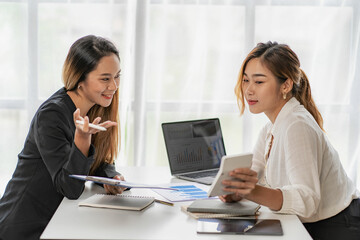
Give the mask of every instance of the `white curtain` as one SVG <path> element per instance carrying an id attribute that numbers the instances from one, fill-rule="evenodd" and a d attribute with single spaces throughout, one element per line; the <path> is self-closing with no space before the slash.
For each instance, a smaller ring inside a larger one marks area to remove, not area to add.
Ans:
<path id="1" fill-rule="evenodd" d="M 359 117 L 360 87 L 360 52 L 359 48 L 360 28 L 360 1 L 324 0 L 320 1 L 208 0 L 152 0 L 72 1 L 54 0 L 8 1 L 0 0 L 0 113 L 0 129 L 2 133 L 0 140 L 0 150 L 3 158 L 0 162 L 0 173 L 3 179 L 9 179 L 17 161 L 17 154 L 21 151 L 31 119 L 40 103 L 61 87 L 61 68 L 70 45 L 79 37 L 89 34 L 101 35 L 114 41 L 120 51 L 122 72 L 120 89 L 121 93 L 120 111 L 122 136 L 121 153 L 117 161 L 119 171 L 123 165 L 168 165 L 161 127 L 163 122 L 215 117 L 220 118 L 227 154 L 252 151 L 259 129 L 269 120 L 263 115 L 252 115 L 247 112 L 240 118 L 234 93 L 234 88 L 242 61 L 257 42 L 275 41 L 288 44 L 299 56 L 302 67 L 309 77 L 313 96 L 323 116 L 327 135 L 339 153 L 344 167 L 349 175 L 360 186 L 360 177 L 357 173 L 360 167 L 360 121 Z"/>

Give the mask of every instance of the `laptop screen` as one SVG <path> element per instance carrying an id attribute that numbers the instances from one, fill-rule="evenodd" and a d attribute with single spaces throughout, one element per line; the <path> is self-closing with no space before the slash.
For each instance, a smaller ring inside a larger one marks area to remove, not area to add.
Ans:
<path id="1" fill-rule="evenodd" d="M 171 171 L 172 174 L 177 174 L 195 171 L 217 168 L 219 167 L 222 156 L 226 154 L 219 119 L 215 118 L 215 119 L 194 120 L 190 121 L 165 123 L 162 124 L 162 128 Z"/>

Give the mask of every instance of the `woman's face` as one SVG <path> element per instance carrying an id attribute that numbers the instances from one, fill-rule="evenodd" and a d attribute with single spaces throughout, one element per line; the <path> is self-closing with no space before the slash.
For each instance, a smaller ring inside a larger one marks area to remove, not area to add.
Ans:
<path id="1" fill-rule="evenodd" d="M 270 120 L 270 121 L 274 122 L 283 105 L 287 102 L 282 99 L 282 95 L 280 91 L 280 86 L 278 82 L 272 72 L 263 65 L 258 58 L 254 58 L 248 62 L 245 69 L 244 74 L 242 85 L 243 92 L 246 100 L 248 104 L 250 112 L 255 114 L 264 112 Z"/>
<path id="2" fill-rule="evenodd" d="M 119 86 L 120 82 L 120 63 L 118 57 L 114 54 L 109 55 L 101 58 L 95 70 L 91 71 L 83 82 L 79 83 L 81 95 L 92 106 L 96 104 L 100 105 L 103 107 L 107 107 L 111 104 L 113 97 Z"/>

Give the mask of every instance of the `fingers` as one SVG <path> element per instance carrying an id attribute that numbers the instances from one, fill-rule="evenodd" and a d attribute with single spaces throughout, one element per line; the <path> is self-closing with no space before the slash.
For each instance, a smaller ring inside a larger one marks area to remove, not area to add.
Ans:
<path id="1" fill-rule="evenodd" d="M 251 193 L 253 189 L 255 189 L 256 185 L 258 181 L 257 174 L 258 173 L 248 168 L 239 168 L 230 172 L 229 175 L 233 178 L 230 180 L 224 180 L 222 183 L 224 186 L 223 190 L 232 194 L 226 195 L 229 197 L 224 197 L 223 200 L 226 201 L 237 201 L 244 197 L 245 196 Z"/>
<path id="2" fill-rule="evenodd" d="M 82 120 L 77 119 L 76 121 L 75 119 L 75 123 L 76 129 L 81 131 L 81 133 L 93 133 L 90 131 L 91 129 L 89 125 L 89 120 L 87 116 L 84 117 L 86 118 L 81 118 Z"/>
<path id="3" fill-rule="evenodd" d="M 106 192 L 106 193 L 116 195 L 116 194 L 120 194 L 127 188 L 120 187 L 109 185 L 104 184 L 104 188 Z M 115 179 L 123 181 L 125 180 L 123 176 L 121 175 L 117 175 L 112 179 Z"/>
<path id="4" fill-rule="evenodd" d="M 246 188 L 253 189 L 255 188 L 256 183 L 252 182 L 239 181 L 229 180 L 225 180 L 221 183 L 227 187 L 231 188 L 246 189 Z"/>
<path id="5" fill-rule="evenodd" d="M 85 132 L 89 132 L 89 119 L 86 115 L 84 119 L 84 125 L 83 123 L 82 130 Z"/>
<path id="6" fill-rule="evenodd" d="M 219 196 L 219 199 L 223 202 L 227 202 L 226 196 L 228 195 L 221 195 L 223 196 Z"/>
<path id="7" fill-rule="evenodd" d="M 230 176 L 236 179 L 238 179 L 244 182 L 246 182 L 257 183 L 258 181 L 257 174 L 258 173 L 248 168 L 239 168 L 234 170 L 229 173 Z"/>
<path id="8" fill-rule="evenodd" d="M 117 126 L 117 122 L 107 121 L 104 122 L 100 124 L 99 125 L 103 127 L 108 128 L 112 127 Z"/>
<path id="9" fill-rule="evenodd" d="M 237 175 L 244 175 L 253 177 L 257 177 L 257 172 L 254 171 L 249 168 L 239 168 L 235 169 L 228 174 L 232 175 L 230 174 Z"/>
<path id="10" fill-rule="evenodd" d="M 90 127 L 89 124 L 90 122 L 88 116 L 86 116 L 83 118 L 81 117 L 79 108 L 78 108 L 74 111 L 73 116 L 76 128 L 82 132 L 84 134 L 94 134 L 100 131 L 102 131 L 101 130 Z M 107 128 L 117 126 L 117 122 L 107 121 L 104 122 L 100 124 L 101 118 L 102 117 L 97 117 L 93 120 L 92 124 L 101 126 Z M 84 123 L 82 124 L 76 122 L 76 121 L 78 120 Z"/>
<path id="11" fill-rule="evenodd" d="M 251 182 L 235 180 L 225 180 L 221 183 L 226 186 L 222 189 L 227 192 L 236 194 L 235 198 L 242 198 L 247 195 L 251 193 L 254 188 L 255 190 L 256 184 L 258 182 Z"/>
<path id="12" fill-rule="evenodd" d="M 97 119 L 96 117 L 92 123 L 96 125 L 100 123 L 101 119 L 101 117 L 97 117 Z"/>
<path id="13" fill-rule="evenodd" d="M 236 194 L 234 198 L 233 196 L 233 200 L 239 201 L 236 199 L 238 198 L 240 199 L 251 193 L 255 188 L 256 184 L 252 184 L 231 182 L 228 182 L 223 185 L 227 185 L 222 189 L 226 192 L 229 192 L 229 194 L 233 193 Z"/>
<path id="14" fill-rule="evenodd" d="M 126 180 L 123 178 L 125 177 L 121 175 L 117 175 L 113 178 L 115 179 L 123 181 Z"/>
<path id="15" fill-rule="evenodd" d="M 73 115 L 74 121 L 79 120 L 81 120 L 80 113 L 80 109 L 78 108 L 74 111 Z"/>
<path id="16" fill-rule="evenodd" d="M 241 174 L 231 174 L 229 175 L 238 181 L 235 182 L 241 182 L 252 183 L 256 183 L 258 182 L 258 178 L 256 176 L 252 176 Z"/>
<path id="17" fill-rule="evenodd" d="M 107 194 L 111 194 L 116 195 L 116 194 L 120 194 L 127 188 L 113 186 L 104 184 L 104 188 Z"/>
<path id="18" fill-rule="evenodd" d="M 219 199 L 224 202 L 233 202 L 233 201 L 230 194 L 229 195 L 225 195 L 219 196 Z"/>
<path id="19" fill-rule="evenodd" d="M 230 193 L 234 193 L 235 194 L 230 194 L 236 196 L 233 198 L 239 198 L 239 199 L 243 198 L 247 195 L 251 193 L 254 188 L 246 188 L 242 189 L 232 188 L 223 188 L 223 190 Z"/>
<path id="20" fill-rule="evenodd" d="M 82 131 L 83 132 L 87 133 L 89 130 L 89 120 L 87 116 L 84 117 L 86 118 L 82 118 L 80 114 L 80 109 L 78 108 L 74 111 L 73 116 L 73 118 L 75 125 L 77 129 Z M 77 121 L 79 121 L 83 122 L 83 124 L 77 123 Z"/>
<path id="21" fill-rule="evenodd" d="M 219 196 L 219 199 L 224 202 L 228 203 L 240 201 L 242 198 L 242 197 L 236 194 L 227 194 L 229 195 L 225 195 Z"/>

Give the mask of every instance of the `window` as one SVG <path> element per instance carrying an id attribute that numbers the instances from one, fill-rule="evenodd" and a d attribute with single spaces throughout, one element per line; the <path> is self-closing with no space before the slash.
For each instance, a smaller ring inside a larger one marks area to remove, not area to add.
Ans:
<path id="1" fill-rule="evenodd" d="M 350 177 L 360 185 L 360 177 L 356 172 L 360 170 L 359 111 L 359 67 L 359 15 L 360 7 L 357 1 L 302 1 L 218 0 L 158 0 L 140 1 L 114 0 L 110 1 L 60 0 L 50 0 L 12 1 L 0 0 L 0 33 L 1 37 L 0 62 L 0 105 L 2 133 L 0 151 L 5 158 L 0 163 L 0 175 L 10 177 L 17 161 L 17 154 L 21 151 L 31 119 L 40 103 L 62 86 L 61 77 L 62 66 L 69 47 L 79 37 L 90 34 L 100 35 L 111 39 L 120 50 L 122 72 L 120 109 L 122 134 L 121 155 L 118 160 L 117 165 L 168 165 L 161 127 L 161 122 L 213 117 L 220 117 L 227 154 L 251 151 L 261 128 L 268 120 L 264 115 L 254 116 L 247 112 L 240 118 L 234 92 L 234 88 L 242 61 L 257 42 L 270 40 L 288 44 L 298 54 L 303 69 L 309 77 L 314 98 L 325 120 L 325 128 L 330 140 L 338 151 L 343 164 Z"/>

